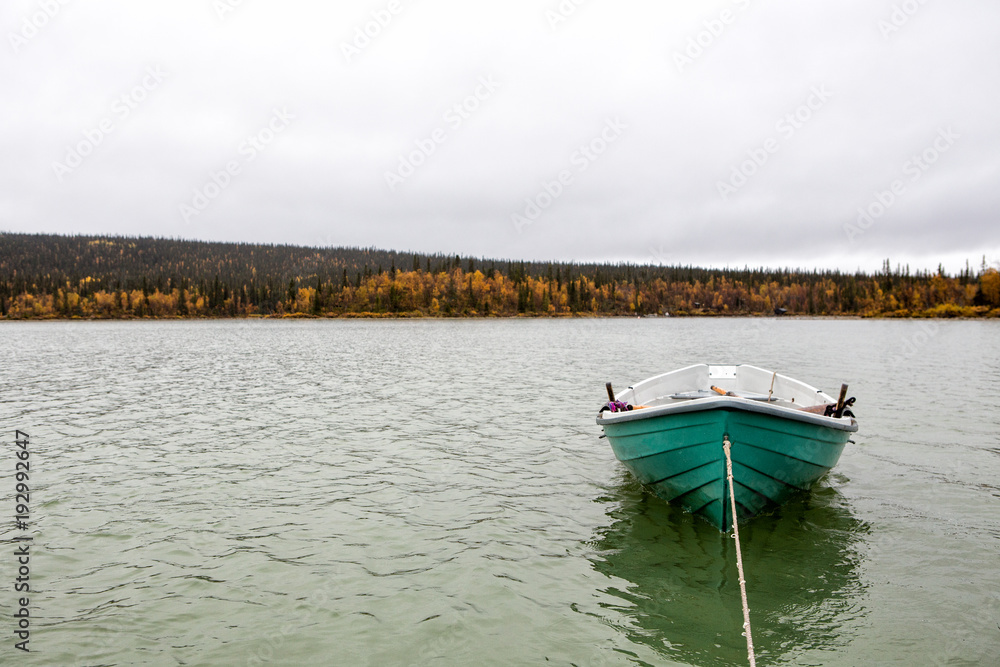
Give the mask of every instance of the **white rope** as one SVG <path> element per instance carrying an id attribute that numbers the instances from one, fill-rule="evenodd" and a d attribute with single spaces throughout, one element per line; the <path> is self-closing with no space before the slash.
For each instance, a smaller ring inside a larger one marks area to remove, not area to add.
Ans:
<path id="1" fill-rule="evenodd" d="M 755 657 L 752 638 L 748 604 L 739 535 L 733 482 L 732 463 L 730 453 L 731 443 L 725 435 L 723 446 L 727 463 L 727 474 L 731 504 L 734 536 L 736 546 L 737 562 L 744 620 L 744 636 L 746 637 L 749 663 L 751 667 L 755 667 Z"/>

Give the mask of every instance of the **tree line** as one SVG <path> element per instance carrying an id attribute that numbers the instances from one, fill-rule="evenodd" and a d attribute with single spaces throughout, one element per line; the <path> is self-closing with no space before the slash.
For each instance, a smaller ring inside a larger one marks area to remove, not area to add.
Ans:
<path id="1" fill-rule="evenodd" d="M 296 316 L 445 316 L 460 317 L 505 316 L 767 315 L 774 314 L 885 317 L 1000 317 L 1000 273 L 985 264 L 950 275 L 942 269 L 911 273 L 908 267 L 891 267 L 889 260 L 875 274 L 781 269 L 705 269 L 687 266 L 526 262 L 353 248 L 313 248 L 283 245 L 200 242 L 157 238 L 39 235 L 1 233 L 0 238 L 0 317 L 11 319 L 48 318 L 138 318 Z"/>

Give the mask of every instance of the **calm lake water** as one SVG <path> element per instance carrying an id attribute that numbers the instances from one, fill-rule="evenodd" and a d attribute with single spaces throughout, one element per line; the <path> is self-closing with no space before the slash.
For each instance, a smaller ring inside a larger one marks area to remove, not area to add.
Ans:
<path id="1" fill-rule="evenodd" d="M 14 428 L 31 434 L 31 654 L 14 650 L 15 563 L 12 518 L 0 525 L 0 664 L 43 665 L 746 665 L 734 543 L 706 523 L 646 493 L 617 462 L 594 421 L 608 379 L 620 388 L 658 372 L 700 362 L 743 362 L 773 368 L 832 392 L 849 381 L 861 427 L 839 464 L 812 492 L 741 527 L 753 632 L 760 665 L 997 665 L 1000 657 L 1000 322 L 619 319 L 495 321 L 271 321 L 8 323 L 0 325 L 3 517 L 14 515 Z"/>

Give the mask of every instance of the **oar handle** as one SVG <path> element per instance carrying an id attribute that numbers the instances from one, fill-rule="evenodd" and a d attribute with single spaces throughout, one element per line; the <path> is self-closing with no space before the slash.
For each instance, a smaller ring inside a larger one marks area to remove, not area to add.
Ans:
<path id="1" fill-rule="evenodd" d="M 611 382 L 606 382 L 606 388 L 608 396 L 610 402 L 615 402 L 615 397 Z"/>
<path id="2" fill-rule="evenodd" d="M 848 384 L 844 383 L 841 388 L 834 412 L 834 417 L 838 418 L 842 417 L 845 406 L 846 397 L 848 389 Z"/>
<path id="3" fill-rule="evenodd" d="M 726 396 L 728 392 L 714 385 L 711 385 L 711 389 L 717 393 L 723 396 Z"/>

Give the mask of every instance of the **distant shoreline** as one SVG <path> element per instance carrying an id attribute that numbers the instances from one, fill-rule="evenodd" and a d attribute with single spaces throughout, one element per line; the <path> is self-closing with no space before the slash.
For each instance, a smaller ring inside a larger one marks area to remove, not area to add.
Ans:
<path id="1" fill-rule="evenodd" d="M 350 248 L 324 248 L 172 241 L 166 239 L 8 234 L 0 233 L 0 319 L 214 319 L 271 318 L 460 319 L 671 316 L 676 317 L 765 317 L 956 318 L 1000 318 L 1000 271 L 983 262 L 977 271 L 968 266 L 956 276 L 891 267 L 888 259 L 880 272 L 870 274 L 759 268 L 713 270 L 689 266 L 517 262 Z"/>
<path id="2" fill-rule="evenodd" d="M 1000 321 L 1000 314 L 992 313 L 976 316 L 950 316 L 946 317 L 923 315 L 900 316 L 894 315 L 820 315 L 792 314 L 780 315 L 746 314 L 692 314 L 675 316 L 592 314 L 583 313 L 546 315 L 516 315 L 438 316 L 422 314 L 379 313 L 349 314 L 336 315 L 287 314 L 283 315 L 252 315 L 228 317 L 209 316 L 125 317 L 0 317 L 0 322 L 57 322 L 62 323 L 85 322 L 169 322 L 192 321 L 247 321 L 370 320 L 480 321 L 501 320 L 511 321 L 526 320 L 619 320 L 642 319 L 677 320 L 771 320 L 821 321 L 851 320 L 892 321 Z"/>

